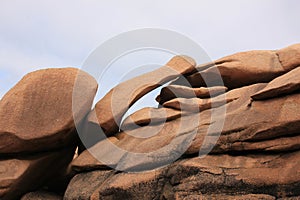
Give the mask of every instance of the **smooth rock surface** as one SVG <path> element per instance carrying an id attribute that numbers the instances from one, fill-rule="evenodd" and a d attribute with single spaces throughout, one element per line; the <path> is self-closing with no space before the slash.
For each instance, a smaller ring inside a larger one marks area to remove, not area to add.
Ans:
<path id="1" fill-rule="evenodd" d="M 190 99 L 184 98 L 176 98 L 166 102 L 162 105 L 165 107 L 183 111 L 188 112 L 200 112 L 205 110 L 222 106 L 228 103 L 238 99 L 237 97 L 235 98 L 230 98 L 223 96 L 222 97 L 216 98 L 207 99 L 193 98 L 188 98 Z"/>
<path id="2" fill-rule="evenodd" d="M 121 130 L 131 130 L 139 127 L 140 126 L 152 125 L 154 124 L 161 123 L 179 118 L 180 116 L 188 114 L 178 110 L 162 107 L 163 108 L 158 108 L 146 107 L 135 112 L 126 118 L 123 122 L 121 126 Z"/>
<path id="3" fill-rule="evenodd" d="M 275 98 L 275 97 L 283 95 L 292 93 L 300 90 L 300 67 L 298 67 L 283 75 L 276 78 L 269 83 L 268 84 L 263 90 L 259 91 L 251 97 L 255 100 L 261 100 L 271 98 Z"/>
<path id="4" fill-rule="evenodd" d="M 119 140 L 115 137 L 114 138 L 113 136 L 106 139 L 102 140 L 87 150 L 83 151 L 79 156 L 72 161 L 71 166 L 72 171 L 76 173 L 81 172 L 94 170 L 101 169 L 107 169 L 110 167 L 116 167 L 118 162 L 123 155 L 124 153 L 116 151 L 114 151 L 114 148 Z"/>
<path id="5" fill-rule="evenodd" d="M 277 77 L 299 66 L 300 45 L 298 44 L 277 51 L 257 50 L 237 53 L 217 60 L 215 62 L 215 66 L 209 68 L 205 70 L 195 73 L 184 78 L 182 77 L 172 83 L 172 85 L 187 85 L 188 82 L 192 87 L 215 86 L 225 86 L 231 89 L 262 82 L 268 82 Z"/>
<path id="6" fill-rule="evenodd" d="M 189 73 L 195 69 L 196 64 L 194 60 L 186 56 L 175 56 L 164 66 L 158 69 L 153 71 L 134 78 L 124 82 L 118 85 L 106 94 L 96 105 L 94 109 L 97 117 L 88 117 L 89 122 L 95 124 L 99 124 L 104 131 L 108 136 L 112 135 L 118 132 L 121 120 L 123 116 L 132 104 L 133 104 L 144 95 L 158 87 L 176 78 L 183 74 Z"/>
<path id="7" fill-rule="evenodd" d="M 75 122 L 80 122 L 90 110 L 97 88 L 97 83 L 94 78 L 86 73 L 74 68 L 62 68 L 60 69 L 48 69 L 36 71 L 28 74 L 11 89 L 0 101 L 0 154 L 6 154 L 26 152 L 33 152 L 50 150 L 59 148 L 75 142 L 76 135 L 75 128 Z M 71 100 L 73 96 L 76 101 Z"/>
<path id="8" fill-rule="evenodd" d="M 295 68 L 296 67 L 300 66 L 300 43 L 292 45 L 291 45 L 282 49 L 281 49 L 277 51 L 276 52 L 278 56 L 283 68 L 287 71 L 289 71 Z"/>
<path id="9" fill-rule="evenodd" d="M 206 98 L 213 97 L 218 95 L 223 94 L 227 91 L 227 88 L 223 86 L 218 86 L 207 88 L 203 87 L 197 88 L 193 88 L 185 86 L 175 85 L 169 85 L 169 86 L 162 88 L 160 94 L 156 99 L 160 104 L 162 104 L 167 101 L 171 100 L 175 98 L 196 98 L 194 97 L 202 98 Z"/>

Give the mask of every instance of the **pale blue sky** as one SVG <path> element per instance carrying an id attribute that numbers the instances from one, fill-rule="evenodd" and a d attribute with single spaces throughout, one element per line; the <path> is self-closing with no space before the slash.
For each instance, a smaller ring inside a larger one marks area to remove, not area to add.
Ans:
<path id="1" fill-rule="evenodd" d="M 277 49 L 291 44 L 300 42 L 300 1 L 296 0 L 228 0 L 224 1 L 209 0 L 205 1 L 197 0 L 180 1 L 172 0 L 156 1 L 158 0 L 144 1 L 139 0 L 133 1 L 68 0 L 64 1 L 44 0 L 0 0 L 0 97 L 28 72 L 42 68 L 71 66 L 80 67 L 87 57 L 98 45 L 117 34 L 135 29 L 148 27 L 168 29 L 184 34 L 202 46 L 210 57 L 214 59 L 240 51 L 255 49 Z"/>

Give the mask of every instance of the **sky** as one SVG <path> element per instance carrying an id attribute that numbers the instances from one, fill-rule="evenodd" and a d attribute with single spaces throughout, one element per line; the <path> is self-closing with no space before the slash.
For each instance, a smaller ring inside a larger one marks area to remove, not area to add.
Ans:
<path id="1" fill-rule="evenodd" d="M 107 1 L 97 0 L 67 0 L 61 1 L 55 0 L 0 0 L 0 98 L 26 74 L 32 71 L 43 68 L 72 66 L 80 68 L 93 50 L 106 41 L 120 33 L 143 28 L 155 28 L 171 30 L 187 36 L 201 46 L 212 60 L 241 51 L 260 49 L 277 49 L 300 42 L 300 1 L 296 0 L 218 0 L 190 0 L 186 1 L 170 0 L 159 1 L 155 0 L 147 1 L 135 0 L 119 1 L 113 0 Z M 103 82 L 98 88 L 104 88 L 104 93 L 115 84 Z M 139 58 L 133 54 L 130 61 L 123 60 L 124 66 L 134 64 L 133 60 Z M 110 77 L 113 83 L 114 73 Z"/>

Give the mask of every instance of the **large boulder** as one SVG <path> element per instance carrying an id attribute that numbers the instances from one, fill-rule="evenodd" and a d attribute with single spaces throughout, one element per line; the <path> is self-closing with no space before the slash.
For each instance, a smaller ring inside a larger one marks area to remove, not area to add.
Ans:
<path id="1" fill-rule="evenodd" d="M 68 171 L 68 165 L 72 161 L 78 141 L 76 126 L 80 124 L 90 110 L 97 88 L 97 82 L 91 76 L 84 72 L 74 68 L 64 68 L 60 69 L 48 69 L 36 71 L 27 75 L 10 90 L 0 101 L 0 180 L 0 199 L 7 200 L 19 199 L 25 193 L 39 189 L 43 186 L 59 191 L 64 189 L 68 183 L 69 179 L 67 175 Z M 34 193 L 24 195 L 22 199 L 26 199 L 30 198 L 35 199 L 55 199 L 60 198 L 54 195 L 45 195 Z"/>
<path id="2" fill-rule="evenodd" d="M 80 122 L 90 110 L 97 88 L 97 83 L 94 78 L 84 72 L 74 68 L 63 68 L 59 69 L 48 69 L 36 71 L 28 74 L 11 89 L 0 101 L 0 154 L 8 154 L 24 152 L 32 152 L 45 151 L 60 148 L 74 143 L 76 138 L 75 124 Z"/>

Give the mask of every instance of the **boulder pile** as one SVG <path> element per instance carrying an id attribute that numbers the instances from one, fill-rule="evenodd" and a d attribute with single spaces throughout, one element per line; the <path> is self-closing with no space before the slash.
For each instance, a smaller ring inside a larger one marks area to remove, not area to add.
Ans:
<path id="1" fill-rule="evenodd" d="M 278 50 L 260 50 L 236 53 L 206 64 L 197 65 L 193 59 L 187 56 L 175 56 L 161 68 L 121 83 L 111 90 L 91 109 L 97 86 L 95 79 L 82 71 L 73 68 L 40 70 L 27 75 L 0 100 L 0 199 L 44 199 L 48 200 L 99 199 L 166 199 L 296 199 L 300 197 L 300 43 Z M 163 85 L 156 99 L 158 103 L 158 107 L 145 107 L 128 116 L 126 114 L 130 107 L 143 96 Z M 76 146 L 79 150 L 79 155 L 74 157 Z"/>

